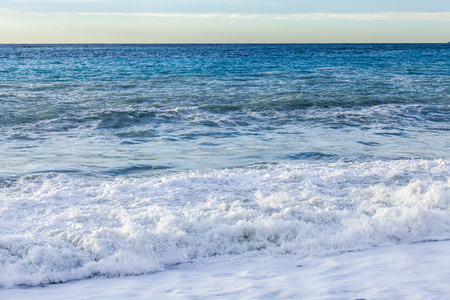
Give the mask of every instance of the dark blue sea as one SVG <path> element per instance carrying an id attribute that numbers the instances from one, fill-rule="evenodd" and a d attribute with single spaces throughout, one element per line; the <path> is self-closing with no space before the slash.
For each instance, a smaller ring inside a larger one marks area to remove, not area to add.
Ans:
<path id="1" fill-rule="evenodd" d="M 35 285 L 101 276 L 122 276 L 161 271 L 181 263 L 197 263 L 279 256 L 329 255 L 374 247 L 450 239 L 450 44 L 184 44 L 180 45 L 0 45 L 0 286 Z"/>

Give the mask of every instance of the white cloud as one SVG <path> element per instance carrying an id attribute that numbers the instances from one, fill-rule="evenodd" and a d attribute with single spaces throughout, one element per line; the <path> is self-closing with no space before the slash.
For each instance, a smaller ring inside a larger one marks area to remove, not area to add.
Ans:
<path id="1" fill-rule="evenodd" d="M 10 9 L 0 8 L 0 16 L 4 16 L 18 14 L 22 15 L 27 14 L 50 15 L 54 14 L 92 16 L 103 16 L 142 17 L 167 18 L 214 19 L 262 19 L 285 20 L 305 19 L 318 20 L 324 20 L 337 19 L 346 20 L 369 21 L 441 21 L 450 22 L 450 12 L 433 12 L 429 13 L 423 12 L 402 12 L 370 13 L 310 13 L 298 14 L 294 13 L 290 14 L 253 14 L 231 13 L 150 13 L 144 12 L 140 13 L 132 12 L 53 12 L 23 11 Z M 26 0 L 17 0 L 20 1 L 28 1 Z"/>
<path id="2" fill-rule="evenodd" d="M 80 15 L 105 16 L 124 16 L 147 17 L 173 18 L 193 18 L 208 19 L 219 18 L 240 19 L 264 18 L 268 15 L 258 14 L 237 14 L 215 13 L 206 13 L 202 14 L 196 13 L 117 13 L 95 12 L 88 12 L 84 13 L 76 13 Z"/>
<path id="3" fill-rule="evenodd" d="M 240 19 L 293 19 L 312 19 L 316 20 L 337 19 L 341 19 L 365 21 L 379 20 L 384 21 L 450 21 L 450 12 L 436 13 L 396 13 L 392 12 L 382 13 L 361 13 L 345 14 L 321 13 L 299 14 L 241 14 L 219 13 L 207 13 L 203 14 L 189 13 L 113 13 L 91 12 L 89 13 L 77 13 L 81 15 L 104 16 L 125 16 L 148 17 L 171 18 L 195 18 L 208 19 L 217 18 Z"/>
<path id="4" fill-rule="evenodd" d="M 450 12 L 438 13 L 397 13 L 389 12 L 387 13 L 362 13 L 344 14 L 318 13 L 303 15 L 290 15 L 303 18 L 326 19 L 345 19 L 366 21 L 377 20 L 384 20 L 407 21 L 450 21 Z"/>

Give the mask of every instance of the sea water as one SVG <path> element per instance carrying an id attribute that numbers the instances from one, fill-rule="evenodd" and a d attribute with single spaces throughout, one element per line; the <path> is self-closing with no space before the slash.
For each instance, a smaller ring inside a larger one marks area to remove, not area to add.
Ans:
<path id="1" fill-rule="evenodd" d="M 383 246 L 450 239 L 450 44 L 386 44 L 184 45 L 0 45 L 0 286 L 34 285 L 103 276 L 122 276 L 160 271 L 184 263 L 294 256 L 298 257 L 331 255 Z"/>

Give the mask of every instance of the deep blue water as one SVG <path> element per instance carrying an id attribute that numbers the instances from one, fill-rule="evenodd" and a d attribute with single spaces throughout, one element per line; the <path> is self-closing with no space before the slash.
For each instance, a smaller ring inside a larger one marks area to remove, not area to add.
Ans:
<path id="1" fill-rule="evenodd" d="M 118 276 L 158 271 L 182 262 L 278 255 L 327 255 L 401 243 L 450 239 L 450 44 L 325 44 L 227 45 L 0 45 L 0 267 L 0 286 L 34 285 L 100 276 Z"/>
<path id="2" fill-rule="evenodd" d="M 324 160 L 341 161 L 410 158 L 448 158 L 450 143 L 450 46 L 446 44 L 394 44 L 228 45 L 4 45 L 0 47 L 0 164 L 3 173 L 22 174 L 32 172 L 65 171 L 113 175 L 122 175 L 177 170 L 231 167 L 257 163 L 299 160 Z"/>

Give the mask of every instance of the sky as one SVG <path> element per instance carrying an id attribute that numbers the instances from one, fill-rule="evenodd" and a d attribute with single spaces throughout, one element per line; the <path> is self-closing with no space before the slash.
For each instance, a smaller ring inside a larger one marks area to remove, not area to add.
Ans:
<path id="1" fill-rule="evenodd" d="M 254 0 L 229 0 L 225 1 L 209 0 L 0 0 L 0 43 L 381 43 L 450 42 L 450 0 Z"/>

